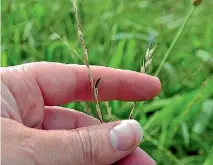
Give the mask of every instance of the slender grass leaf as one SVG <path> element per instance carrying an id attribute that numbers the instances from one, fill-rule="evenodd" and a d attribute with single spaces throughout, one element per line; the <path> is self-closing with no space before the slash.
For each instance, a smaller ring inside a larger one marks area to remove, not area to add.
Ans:
<path id="1" fill-rule="evenodd" d="M 202 110 L 199 115 L 194 125 L 192 130 L 193 130 L 194 133 L 201 134 L 205 131 L 206 127 L 211 123 L 209 123 L 213 115 L 213 99 L 211 99 L 204 101 L 204 102 L 202 106 Z"/>
<path id="2" fill-rule="evenodd" d="M 119 41 L 115 54 L 111 57 L 109 64 L 110 67 L 116 68 L 120 68 L 122 63 L 123 56 L 126 42 L 126 40 L 123 40 Z"/>

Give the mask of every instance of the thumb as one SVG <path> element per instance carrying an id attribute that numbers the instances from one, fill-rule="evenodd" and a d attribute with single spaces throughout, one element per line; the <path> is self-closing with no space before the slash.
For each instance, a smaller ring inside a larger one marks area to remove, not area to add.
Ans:
<path id="1" fill-rule="evenodd" d="M 35 139 L 34 149 L 36 148 L 35 160 L 39 161 L 38 164 L 55 165 L 61 164 L 66 165 L 107 165 L 112 164 L 134 151 L 139 144 L 141 140 L 143 135 L 141 126 L 137 121 L 133 120 L 125 120 L 121 121 L 108 123 L 87 127 L 67 131 L 55 130 L 47 131 L 43 131 L 39 134 L 37 133 L 34 137 L 38 139 Z"/>

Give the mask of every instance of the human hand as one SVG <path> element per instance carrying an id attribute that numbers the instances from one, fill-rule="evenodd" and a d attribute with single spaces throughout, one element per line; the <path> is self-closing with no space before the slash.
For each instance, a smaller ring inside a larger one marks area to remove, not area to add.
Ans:
<path id="1" fill-rule="evenodd" d="M 74 110 L 70 111 L 57 105 L 64 104 L 73 101 L 92 101 L 93 97 L 88 76 L 86 67 L 78 65 L 68 65 L 56 63 L 31 63 L 13 67 L 1 68 L 1 99 L 2 151 L 2 161 L 3 165 L 9 165 L 13 164 L 20 165 L 56 165 L 60 164 L 67 165 L 109 165 L 116 162 L 119 165 L 133 165 L 138 164 L 151 165 L 156 164 L 145 152 L 138 147 L 142 136 L 142 131 L 140 126 L 135 120 L 119 121 L 100 124 L 99 120 L 80 112 Z M 160 81 L 154 77 L 139 73 L 108 68 L 104 67 L 92 66 L 91 68 L 95 80 L 101 77 L 101 81 L 99 85 L 99 101 L 110 100 L 137 101 L 150 99 L 157 95 L 160 90 Z"/>

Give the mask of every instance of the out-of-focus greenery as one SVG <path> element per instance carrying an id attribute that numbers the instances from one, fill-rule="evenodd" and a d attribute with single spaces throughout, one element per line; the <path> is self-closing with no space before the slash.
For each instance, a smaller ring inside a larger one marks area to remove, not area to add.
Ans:
<path id="1" fill-rule="evenodd" d="M 205 0 L 195 11 L 159 75 L 162 83 L 162 91 L 159 96 L 149 102 L 141 103 L 137 103 L 136 108 L 135 118 L 140 122 L 144 129 L 144 140 L 141 147 L 151 155 L 156 160 L 158 164 L 176 164 L 199 165 L 197 164 L 209 165 L 213 164 L 213 45 L 213 1 L 209 0 Z M 141 59 L 144 57 L 148 42 L 153 39 L 153 43 L 158 45 L 148 74 L 154 74 L 173 39 L 185 16 L 192 6 L 191 1 L 169 0 L 160 1 L 154 0 L 81 0 L 78 7 L 80 18 L 82 24 L 86 45 L 88 49 L 90 64 L 108 66 L 116 68 L 127 69 L 139 71 Z M 77 35 L 75 19 L 71 0 L 2 0 L 2 29 L 1 66 L 7 66 L 36 61 L 51 61 L 67 63 L 82 63 L 75 55 L 74 50 L 82 55 L 81 46 Z M 113 114 L 121 119 L 127 118 L 131 109 L 132 103 L 115 101 L 111 101 L 110 105 Z M 94 115 L 95 104 L 77 103 L 71 103 L 65 106 L 78 109 L 83 111 L 87 111 L 89 107 Z M 100 104 L 105 117 L 105 121 L 109 117 L 107 113 L 104 104 Z M 62 37 L 66 43 L 59 39 L 58 35 Z"/>

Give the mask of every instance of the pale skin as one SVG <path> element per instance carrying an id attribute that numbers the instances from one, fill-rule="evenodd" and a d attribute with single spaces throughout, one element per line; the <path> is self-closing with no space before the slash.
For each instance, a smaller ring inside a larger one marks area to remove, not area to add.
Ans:
<path id="1" fill-rule="evenodd" d="M 38 62 L 13 67 L 1 68 L 1 125 L 2 129 L 1 136 L 1 145 L 2 151 L 1 156 L 3 165 L 9 165 L 13 164 L 20 165 L 82 165 L 109 165 L 115 163 L 119 165 L 154 165 L 155 161 L 142 150 L 138 146 L 140 142 L 136 140 L 127 147 L 121 151 L 116 150 L 112 145 L 109 139 L 109 134 L 110 130 L 121 123 L 120 121 L 105 123 L 101 124 L 98 119 L 77 111 L 59 107 L 59 105 L 74 101 L 94 101 L 91 89 L 86 67 L 78 65 L 68 65 L 57 63 Z M 97 66 L 92 66 L 91 69 L 95 80 L 101 77 L 99 85 L 99 101 L 111 100 L 132 101 L 139 101 L 151 99 L 159 93 L 161 85 L 159 79 L 148 75 L 131 71 L 121 70 Z M 137 135 L 133 133 L 131 138 Z"/>

